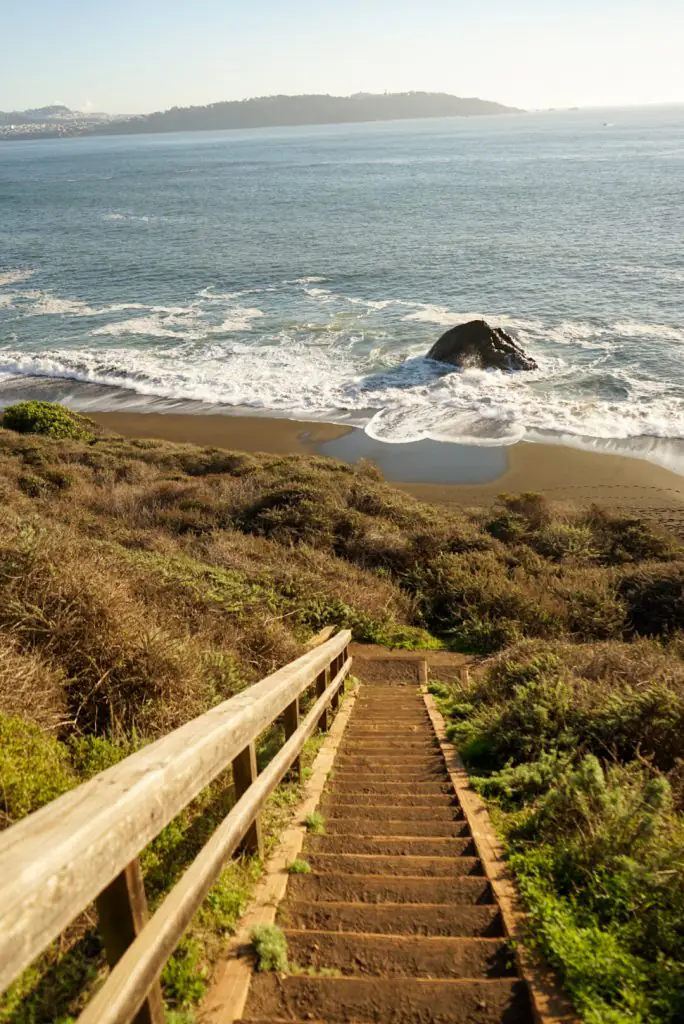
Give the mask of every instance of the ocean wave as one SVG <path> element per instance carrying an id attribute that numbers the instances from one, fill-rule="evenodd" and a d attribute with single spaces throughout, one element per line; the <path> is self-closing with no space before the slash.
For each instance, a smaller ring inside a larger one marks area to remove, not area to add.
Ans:
<path id="1" fill-rule="evenodd" d="M 18 284 L 29 279 L 35 275 L 37 271 L 30 269 L 26 269 L 24 270 L 12 270 L 0 271 L 0 287 L 4 287 L 8 285 Z"/>
<path id="2" fill-rule="evenodd" d="M 155 349 L 115 348 L 99 351 L 57 349 L 30 356 L 7 348 L 0 356 L 3 373 L 69 378 L 125 388 L 140 394 L 183 400 L 197 400 L 319 418 L 353 417 L 372 437 L 392 444 L 425 439 L 478 444 L 509 444 L 540 431 L 553 431 L 580 438 L 623 439 L 642 437 L 676 438 L 684 436 L 684 395 L 666 393 L 666 388 L 641 388 L 638 377 L 613 381 L 615 397 L 598 399 L 594 393 L 562 386 L 553 391 L 544 367 L 532 375 L 473 370 L 443 374 L 438 365 L 424 359 L 414 359 L 375 371 L 350 358 L 349 352 L 333 346 L 280 337 L 279 344 L 267 347 L 221 341 L 193 342 L 190 318 L 170 315 L 165 318 L 140 317 L 98 329 L 97 334 L 143 334 L 170 342 Z M 194 333 L 206 333 L 206 325 L 200 324 Z"/>
<path id="3" fill-rule="evenodd" d="M 101 215 L 102 220 L 110 222 L 134 222 L 149 223 L 161 219 L 157 216 L 125 214 L 118 212 L 109 212 Z"/>
<path id="4" fill-rule="evenodd" d="M 50 337 L 52 322 L 29 338 L 27 350 L 18 342 L 20 318 L 12 314 L 13 341 L 0 350 L 3 375 L 53 377 L 115 387 L 135 395 L 257 409 L 287 416 L 356 423 L 374 438 L 392 444 L 426 439 L 484 445 L 504 445 L 546 434 L 608 443 L 647 438 L 684 438 L 684 381 L 657 372 L 663 358 L 675 359 L 683 333 L 679 325 L 624 318 L 611 322 L 479 313 L 411 298 L 353 295 L 321 283 L 326 279 L 303 278 L 290 282 L 224 291 L 212 284 L 168 304 L 119 301 L 100 306 L 28 287 L 11 291 L 22 315 L 53 317 L 73 325 L 68 332 L 81 340 L 71 345 Z M 445 368 L 423 357 L 443 328 L 480 316 L 511 332 L 536 359 L 540 368 L 532 373 L 506 374 L 495 371 L 443 372 Z M 258 306 L 246 297 L 259 293 Z M 88 316 L 96 322 L 78 325 Z"/>
<path id="5" fill-rule="evenodd" d="M 678 328 L 671 325 L 647 323 L 632 321 L 619 321 L 613 325 L 614 332 L 625 337 L 635 338 L 644 337 L 657 338 L 670 341 L 684 341 L 684 328 Z"/>

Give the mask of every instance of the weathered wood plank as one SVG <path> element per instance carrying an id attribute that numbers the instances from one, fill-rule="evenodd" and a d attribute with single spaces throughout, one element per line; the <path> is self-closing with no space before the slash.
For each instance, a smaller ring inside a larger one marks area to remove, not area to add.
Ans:
<path id="1" fill-rule="evenodd" d="M 239 800 L 256 780 L 258 775 L 257 764 L 256 748 L 254 743 L 250 743 L 232 762 L 236 798 Z M 240 845 L 241 851 L 263 857 L 264 851 L 261 823 L 258 815 L 248 829 Z"/>
<path id="2" fill-rule="evenodd" d="M 6 987 L 138 855 L 141 850 L 305 689 L 348 644 L 352 634 L 344 631 L 252 687 L 140 751 L 0 834 L 0 992 Z"/>
<path id="3" fill-rule="evenodd" d="M 327 666 L 317 677 L 316 682 L 316 696 L 319 697 L 324 693 L 331 679 L 331 667 Z M 319 720 L 318 727 L 320 731 L 327 732 L 329 725 L 329 715 L 327 703 L 323 709 Z"/>
<path id="4" fill-rule="evenodd" d="M 283 716 L 286 741 L 296 733 L 300 723 L 300 714 L 299 697 L 286 708 Z M 298 756 L 293 763 L 291 773 L 292 778 L 297 782 L 301 782 L 302 776 L 301 756 Z"/>
<path id="5" fill-rule="evenodd" d="M 148 909 L 140 861 L 137 857 L 120 875 L 115 878 L 99 896 L 96 901 L 100 931 L 110 967 L 114 967 L 142 931 L 149 919 Z M 150 988 L 147 998 L 134 1018 L 134 1024 L 165 1024 L 166 1019 L 160 983 L 158 979 Z"/>
<path id="6" fill-rule="evenodd" d="M 135 942 L 129 948 L 78 1020 L 78 1024 L 128 1024 L 133 1018 L 207 893 L 218 877 L 227 859 L 235 850 L 246 831 L 318 725 L 323 708 L 329 703 L 335 690 L 341 686 L 351 667 L 350 658 L 325 690 L 318 698 L 294 734 L 275 756 L 213 834 L 198 856 L 156 912 Z"/>

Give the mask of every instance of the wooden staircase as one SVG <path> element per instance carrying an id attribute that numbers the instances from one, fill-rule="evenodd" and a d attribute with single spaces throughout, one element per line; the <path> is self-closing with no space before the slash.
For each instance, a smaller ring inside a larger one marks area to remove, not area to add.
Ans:
<path id="1" fill-rule="evenodd" d="M 505 940 L 501 915 L 452 784 L 419 686 L 397 680 L 388 672 L 391 680 L 362 684 L 320 805 L 327 829 L 324 835 L 307 835 L 302 856 L 310 862 L 311 874 L 292 875 L 276 919 L 287 935 L 292 972 L 284 976 L 266 973 L 253 975 L 242 1024 L 325 1022 L 343 1024 L 531 1024 L 533 1018 L 527 986 L 517 973 L 513 956 Z"/>

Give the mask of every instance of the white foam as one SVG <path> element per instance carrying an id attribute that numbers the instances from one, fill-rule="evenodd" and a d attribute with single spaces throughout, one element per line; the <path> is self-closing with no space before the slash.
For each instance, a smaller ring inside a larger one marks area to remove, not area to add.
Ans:
<path id="1" fill-rule="evenodd" d="M 36 274 L 36 270 L 27 270 L 0 271 L 0 287 L 2 287 L 19 283 L 29 279 Z"/>
<path id="2" fill-rule="evenodd" d="M 670 341 L 684 341 L 684 328 L 678 328 L 671 325 L 646 323 L 631 321 L 619 321 L 613 325 L 613 329 L 616 333 L 625 337 L 652 337 Z"/>
<path id="3" fill-rule="evenodd" d="M 125 214 L 118 212 L 110 212 L 101 215 L 101 220 L 112 222 L 119 222 L 123 221 L 149 223 L 150 222 L 158 219 L 157 217 L 146 215 L 141 215 Z"/>
<path id="4" fill-rule="evenodd" d="M 650 448 L 644 439 L 684 439 L 684 381 L 646 372 L 640 354 L 662 350 L 669 360 L 676 358 L 676 343 L 684 338 L 680 325 L 623 319 L 616 323 L 503 316 L 490 312 L 476 313 L 413 300 L 337 294 L 303 278 L 297 291 L 281 282 L 273 299 L 265 286 L 260 309 L 243 298 L 261 289 L 219 292 L 215 285 L 199 290 L 185 306 L 181 296 L 175 305 L 116 302 L 97 309 L 81 299 L 65 298 L 43 291 L 12 292 L 20 313 L 63 318 L 99 317 L 91 328 L 92 348 L 83 340 L 77 349 L 58 343 L 26 351 L 16 340 L 0 352 L 5 374 L 50 376 L 116 386 L 136 394 L 248 407 L 287 415 L 363 424 L 371 437 L 393 444 L 429 438 L 471 444 L 511 444 L 520 439 L 553 436 L 610 444 L 626 441 L 644 451 Z M 478 315 L 513 332 L 540 364 L 537 372 L 510 375 L 494 371 L 445 372 L 438 364 L 422 358 L 437 331 L 418 324 L 457 324 Z M 287 321 L 283 315 L 283 295 L 287 304 Z"/>

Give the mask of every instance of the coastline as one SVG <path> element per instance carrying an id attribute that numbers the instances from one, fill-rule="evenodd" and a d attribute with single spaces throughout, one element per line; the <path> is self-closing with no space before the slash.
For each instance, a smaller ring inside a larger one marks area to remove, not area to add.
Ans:
<path id="1" fill-rule="evenodd" d="M 651 516 L 673 531 L 684 535 L 684 477 L 646 461 L 621 455 L 586 452 L 565 446 L 524 442 L 503 448 L 461 446 L 425 441 L 410 445 L 391 445 L 373 441 L 359 428 L 254 416 L 194 415 L 185 413 L 119 412 L 92 412 L 90 416 L 108 430 L 129 437 L 143 437 L 254 452 L 328 455 L 351 463 L 365 457 L 376 464 L 388 482 L 428 502 L 471 506 L 491 504 L 500 492 L 537 491 L 556 501 L 571 501 L 584 505 L 598 503 L 618 511 Z"/>

